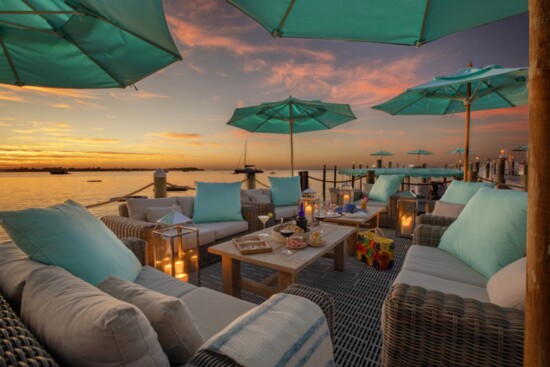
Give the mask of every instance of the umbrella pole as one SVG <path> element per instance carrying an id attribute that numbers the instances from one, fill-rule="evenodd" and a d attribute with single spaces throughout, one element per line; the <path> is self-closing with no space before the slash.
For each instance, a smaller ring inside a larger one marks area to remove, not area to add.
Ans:
<path id="1" fill-rule="evenodd" d="M 470 98 L 471 96 L 471 83 L 467 83 L 467 97 L 466 95 L 467 100 L 465 102 L 466 106 L 466 115 L 465 138 L 465 142 L 464 163 L 464 182 L 470 182 L 469 171 L 469 148 L 470 126 L 471 102 Z M 467 66 L 472 67 L 471 63 Z"/>
<path id="2" fill-rule="evenodd" d="M 524 366 L 550 366 L 550 349 L 548 345 L 550 338 L 550 283 L 548 271 L 550 267 L 550 230 L 548 224 L 550 220 L 550 194 L 547 189 L 550 181 L 550 125 L 550 105 L 548 101 L 550 97 L 550 47 L 550 3 L 546 0 L 529 0 L 529 7 L 529 130 L 529 153 L 527 243 L 527 270 L 525 318 Z"/>
<path id="3" fill-rule="evenodd" d="M 293 119 L 292 116 L 289 122 L 290 128 L 290 139 L 291 157 L 291 176 L 294 176 L 294 167 L 293 160 L 294 162 L 293 151 Z M 291 113 L 292 115 L 292 112 Z"/>

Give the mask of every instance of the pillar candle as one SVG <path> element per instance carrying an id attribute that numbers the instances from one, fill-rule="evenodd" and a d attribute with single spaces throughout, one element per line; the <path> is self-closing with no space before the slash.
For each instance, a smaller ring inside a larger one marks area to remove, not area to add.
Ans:
<path id="1" fill-rule="evenodd" d="M 343 197 L 343 201 L 342 205 L 350 204 L 349 203 L 350 196 L 348 194 L 344 194 Z"/>
<path id="2" fill-rule="evenodd" d="M 313 209 L 311 205 L 307 205 L 305 209 L 305 215 L 308 222 L 311 223 L 313 222 Z"/>
<path id="3" fill-rule="evenodd" d="M 175 276 L 176 279 L 186 282 L 188 282 L 188 274 L 186 273 L 180 273 Z"/>
<path id="4" fill-rule="evenodd" d="M 184 261 L 179 260 L 177 261 L 176 261 L 174 265 L 175 265 L 175 270 L 176 274 L 178 274 L 183 273 L 184 269 Z"/>

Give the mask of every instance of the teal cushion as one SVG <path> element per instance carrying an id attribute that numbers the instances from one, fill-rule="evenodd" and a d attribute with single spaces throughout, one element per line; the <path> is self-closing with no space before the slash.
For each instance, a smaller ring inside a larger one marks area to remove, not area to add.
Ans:
<path id="1" fill-rule="evenodd" d="M 299 200 L 302 195 L 300 184 L 300 180 L 299 176 L 294 176 L 290 177 L 268 177 L 270 182 L 272 201 L 275 206 L 280 206 L 297 205 Z"/>
<path id="2" fill-rule="evenodd" d="M 227 221 L 234 221 L 243 220 L 241 212 L 240 192 L 241 186 L 241 182 L 227 183 L 196 182 L 196 195 L 194 203 L 194 208 L 193 221 L 196 223 L 203 223 Z"/>
<path id="3" fill-rule="evenodd" d="M 387 202 L 390 196 L 398 191 L 403 180 L 404 176 L 402 175 L 380 175 L 371 189 L 368 195 L 369 200 L 379 201 L 383 202 Z"/>
<path id="4" fill-rule="evenodd" d="M 489 279 L 499 270 L 522 257 L 526 256 L 527 197 L 527 193 L 513 190 L 497 190 L 489 188 L 481 188 L 469 201 L 454 223 L 451 224 L 442 237 L 439 248 L 461 260 Z"/>
<path id="5" fill-rule="evenodd" d="M 443 195 L 440 200 L 449 203 L 466 205 L 469 200 L 475 195 L 478 190 L 484 187 L 493 188 L 496 186 L 492 183 L 476 182 L 468 182 L 453 180 Z"/>
<path id="6" fill-rule="evenodd" d="M 32 259 L 42 263 L 61 267 L 78 277 L 94 285 L 98 284 L 110 276 L 117 276 L 133 282 L 141 271 L 141 264 L 132 252 L 97 218 L 92 215 L 83 206 L 69 199 L 66 203 L 45 208 L 34 208 L 17 211 L 0 211 L 1 224 L 18 247 Z"/>

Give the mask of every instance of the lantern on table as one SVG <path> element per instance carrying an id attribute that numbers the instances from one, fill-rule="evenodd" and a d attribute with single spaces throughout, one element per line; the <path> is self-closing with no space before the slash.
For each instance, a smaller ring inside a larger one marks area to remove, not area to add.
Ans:
<path id="1" fill-rule="evenodd" d="M 397 202 L 397 219 L 396 234 L 399 236 L 412 238 L 415 226 L 416 217 L 418 213 L 418 200 L 415 194 L 411 191 L 403 193 Z"/>
<path id="2" fill-rule="evenodd" d="M 154 264 L 155 268 L 179 280 L 193 283 L 200 287 L 199 260 L 198 258 L 199 254 L 198 248 L 199 244 L 199 230 L 192 225 L 192 220 L 173 208 L 170 212 L 158 220 L 153 231 L 153 244 Z"/>
<path id="3" fill-rule="evenodd" d="M 307 219 L 308 223 L 313 224 L 317 220 L 316 218 L 319 214 L 321 206 L 320 205 L 320 199 L 317 197 L 315 189 L 309 188 L 302 192 L 302 196 L 299 200 L 298 205 L 299 208 L 303 204 L 306 219 Z"/>
<path id="4" fill-rule="evenodd" d="M 340 190 L 340 204 L 343 209 L 344 212 L 351 212 L 356 210 L 354 203 L 353 205 L 354 199 L 354 190 L 350 183 L 346 181 L 342 186 Z"/>

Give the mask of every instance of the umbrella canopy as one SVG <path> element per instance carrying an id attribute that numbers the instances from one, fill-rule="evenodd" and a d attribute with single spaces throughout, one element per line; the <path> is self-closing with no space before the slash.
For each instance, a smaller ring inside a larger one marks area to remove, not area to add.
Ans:
<path id="1" fill-rule="evenodd" d="M 470 64 L 467 68 L 460 70 L 453 75 L 437 77 L 430 82 L 411 88 L 390 100 L 373 108 L 395 115 L 440 115 L 466 112 L 465 145 L 464 149 L 465 171 L 465 180 L 468 180 L 468 168 L 470 117 L 470 111 L 513 107 L 527 103 L 527 88 L 528 68 L 505 68 L 495 65 L 479 68 L 474 67 Z"/>
<path id="2" fill-rule="evenodd" d="M 451 154 L 458 154 L 458 160 L 461 160 L 461 154 L 464 153 L 465 149 L 463 148 L 456 148 L 448 152 Z"/>
<path id="3" fill-rule="evenodd" d="M 420 161 L 420 155 L 431 155 L 434 153 L 421 149 L 418 149 L 410 151 L 406 154 L 415 155 L 419 156 L 418 157 L 418 164 Z"/>
<path id="4" fill-rule="evenodd" d="M 128 86 L 181 58 L 169 32 L 164 15 L 161 0 L 119 0 L 115 1 L 93 0 L 31 0 L 27 1 L 0 1 L 0 83 L 22 86 L 27 85 L 63 88 L 104 88 Z"/>
<path id="5" fill-rule="evenodd" d="M 474 0 L 457 0 L 441 2 L 431 1 L 361 0 L 346 0 L 344 4 L 338 1 L 330 0 L 226 0 L 231 4 L 262 25 L 273 37 L 314 38 L 387 43 L 417 46 L 460 31 L 472 28 L 528 11 L 528 0 L 511 1 L 491 0 L 482 1 Z"/>
<path id="6" fill-rule="evenodd" d="M 513 149 L 513 151 L 517 151 L 526 152 L 528 151 L 528 147 L 526 144 L 525 146 L 521 146 L 515 149 Z"/>
<path id="7" fill-rule="evenodd" d="M 356 119 L 349 105 L 345 104 L 330 103 L 318 101 L 309 101 L 290 97 L 282 101 L 274 102 L 268 102 L 255 106 L 241 108 L 237 108 L 227 124 L 252 132 L 259 133 L 290 134 L 291 156 L 291 169 L 292 175 L 294 174 L 293 151 L 293 134 L 330 129 L 347 122 Z"/>
<path id="8" fill-rule="evenodd" d="M 379 150 L 379 151 L 371 153 L 369 154 L 372 156 L 379 156 L 381 161 L 383 156 L 393 156 L 393 153 L 382 150 Z"/>

